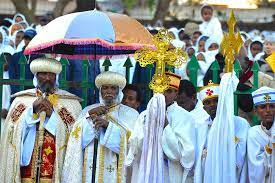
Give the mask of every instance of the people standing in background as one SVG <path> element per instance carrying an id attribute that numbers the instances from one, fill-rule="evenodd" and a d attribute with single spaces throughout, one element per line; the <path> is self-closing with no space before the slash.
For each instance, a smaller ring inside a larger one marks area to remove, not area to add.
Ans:
<path id="1" fill-rule="evenodd" d="M 120 180 L 117 182 L 125 182 L 126 178 L 126 169 L 124 163 L 127 152 L 127 143 L 129 135 L 132 131 L 136 120 L 138 116 L 138 112 L 131 108 L 122 104 L 121 103 L 123 95 L 122 90 L 126 84 L 126 80 L 124 76 L 115 72 L 107 71 L 98 75 L 95 80 L 95 84 L 100 91 L 100 102 L 86 107 L 82 112 L 72 130 L 68 143 L 67 151 L 64 162 L 64 166 L 62 174 L 62 178 L 61 182 L 68 183 L 75 182 L 91 182 L 95 183 L 102 182 L 107 182 L 111 180 Z"/>
<path id="2" fill-rule="evenodd" d="M 23 42 L 24 40 L 25 45 L 22 50 L 23 51 L 18 52 L 13 55 L 10 63 L 9 72 L 10 79 L 19 79 L 20 77 L 20 63 L 19 65 L 20 58 L 24 56 L 24 53 L 23 53 L 25 49 L 36 34 L 36 32 L 35 30 L 30 28 L 30 29 L 25 30 L 24 35 Z M 33 79 L 33 75 L 31 71 L 30 72 L 30 68 L 29 63 L 30 65 L 31 61 L 37 58 L 42 57 L 42 55 L 30 55 L 25 57 L 27 57 L 27 64 L 25 67 L 25 78 L 28 79 Z M 13 94 L 19 91 L 19 87 L 15 85 L 12 85 L 11 88 L 11 94 Z M 25 87 L 25 89 L 29 88 L 30 87 Z"/>
<path id="3" fill-rule="evenodd" d="M 18 13 L 14 15 L 13 20 L 14 23 L 18 23 L 24 21 L 26 21 L 26 19 L 24 15 L 20 13 Z"/>
<path id="4" fill-rule="evenodd" d="M 139 111 L 139 107 L 141 103 L 142 99 L 142 94 L 138 86 L 131 84 L 127 84 L 123 90 L 123 97 L 122 104 L 123 104 L 132 108 L 138 111 Z"/>
<path id="5" fill-rule="evenodd" d="M 197 39 L 196 46 L 196 51 L 199 52 L 205 52 L 205 43 L 206 41 L 209 37 L 210 36 L 202 35 Z"/>
<path id="6" fill-rule="evenodd" d="M 246 152 L 246 148 L 247 132 L 250 127 L 246 120 L 240 117 L 233 115 L 233 110 L 227 111 L 228 113 L 226 116 L 224 113 L 224 119 L 229 116 L 233 116 L 234 119 L 230 118 L 226 121 L 220 121 L 216 112 L 223 109 L 217 109 L 221 104 L 218 105 L 218 101 L 224 102 L 225 99 L 219 99 L 221 92 L 221 87 L 218 85 L 211 82 L 208 85 L 202 88 L 199 93 L 199 97 L 203 104 L 205 111 L 209 114 L 209 118 L 207 118 L 204 122 L 197 126 L 196 130 L 197 140 L 196 154 L 195 177 L 195 183 L 207 182 L 220 183 L 214 180 L 220 180 L 229 177 L 233 180 L 244 180 L 246 176 L 245 171 L 246 163 L 245 165 Z M 225 165 L 220 161 L 214 159 L 217 152 L 215 148 L 213 142 L 218 139 L 212 139 L 222 131 L 227 134 L 219 139 L 219 146 L 224 149 L 219 149 L 222 157 L 226 156 Z M 215 177 L 211 176 L 209 172 L 212 171 L 220 172 L 220 174 Z M 227 147 L 235 147 L 235 150 L 231 149 L 229 150 L 233 152 L 227 152 Z M 228 163 L 229 159 L 236 161 L 234 162 Z M 228 136 L 234 136 L 229 141 Z M 228 129 L 222 127 L 230 127 Z M 223 105 L 227 105 L 225 102 Z M 214 166 L 213 163 L 217 163 Z M 223 167 L 228 169 L 222 169 Z M 227 172 L 224 175 L 223 172 Z M 213 167 L 217 167 L 214 169 Z"/>
<path id="7" fill-rule="evenodd" d="M 194 164 L 195 158 L 195 135 L 194 120 L 191 114 L 177 104 L 176 100 L 178 93 L 180 82 L 180 76 L 167 71 L 166 74 L 169 78 L 169 87 L 163 94 L 155 94 L 148 104 L 147 109 L 140 114 L 135 126 L 135 128 L 129 140 L 130 147 L 126 162 L 128 166 L 133 166 L 132 183 L 136 183 L 144 182 L 144 180 L 154 181 L 166 183 L 170 182 L 175 183 L 192 182 L 193 177 L 189 177 L 189 173 Z M 158 136 L 153 138 L 159 138 L 156 143 L 148 140 L 152 134 Z M 153 130 L 151 124 L 154 124 L 157 120 L 159 125 L 159 123 L 164 123 L 163 127 L 154 126 Z M 150 173 L 144 175 L 144 169 L 149 170 L 151 169 Z M 146 160 L 146 156 L 150 156 L 152 152 L 152 158 Z M 162 98 L 162 100 L 155 103 L 158 97 Z M 150 152 L 146 151 L 146 148 L 154 149 Z M 146 166 L 148 160 L 152 164 Z M 155 175 L 156 179 L 150 177 Z M 147 135 L 149 130 L 151 134 Z M 165 96 L 165 103 L 163 100 Z M 154 144 L 151 147 L 150 144 Z"/>

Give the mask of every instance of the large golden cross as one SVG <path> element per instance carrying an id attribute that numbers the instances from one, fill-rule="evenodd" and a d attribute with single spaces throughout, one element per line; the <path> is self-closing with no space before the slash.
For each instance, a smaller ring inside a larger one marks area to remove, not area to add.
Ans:
<path id="1" fill-rule="evenodd" d="M 227 22 L 229 32 L 224 34 L 223 41 L 222 39 L 221 46 L 221 50 L 224 57 L 225 55 L 225 72 L 232 72 L 233 70 L 233 66 L 235 59 L 235 54 L 236 56 L 239 52 L 243 44 L 243 40 L 242 39 L 239 30 L 236 34 L 234 30 L 234 29 L 236 22 L 236 20 L 233 11 L 232 11 L 229 19 Z"/>
<path id="2" fill-rule="evenodd" d="M 153 38 L 153 42 L 155 46 L 155 49 L 153 50 L 149 48 L 143 48 L 139 50 L 136 51 L 134 56 L 136 60 L 140 63 L 141 67 L 145 67 L 148 65 L 156 63 L 155 72 L 151 82 L 150 81 L 149 88 L 151 89 L 156 93 L 162 93 L 169 88 L 169 79 L 165 74 L 165 66 L 167 65 L 177 67 L 181 67 L 182 63 L 187 61 L 187 55 L 182 49 L 178 48 L 171 48 L 171 42 L 173 38 L 171 36 L 166 29 L 161 29 Z"/>

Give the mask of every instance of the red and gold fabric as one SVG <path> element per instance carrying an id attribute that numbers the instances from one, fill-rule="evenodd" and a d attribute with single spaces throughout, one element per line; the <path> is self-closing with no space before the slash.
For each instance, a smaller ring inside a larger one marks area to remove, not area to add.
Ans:
<path id="1" fill-rule="evenodd" d="M 169 84 L 170 88 L 172 88 L 178 90 L 180 85 L 181 78 L 182 77 L 178 75 L 171 72 L 167 72 L 165 73 L 166 75 L 169 79 Z"/>
<path id="2" fill-rule="evenodd" d="M 54 166 L 56 155 L 55 141 L 55 137 L 45 130 L 44 140 L 42 148 L 42 161 L 41 165 L 40 178 L 41 182 L 51 182 L 54 174 Z M 38 137 L 37 135 L 34 150 L 33 152 L 31 161 L 29 165 L 24 167 L 21 167 L 21 175 L 22 183 L 26 183 L 33 182 L 35 179 L 35 173 L 36 169 L 35 168 L 36 162 L 38 158 Z"/>

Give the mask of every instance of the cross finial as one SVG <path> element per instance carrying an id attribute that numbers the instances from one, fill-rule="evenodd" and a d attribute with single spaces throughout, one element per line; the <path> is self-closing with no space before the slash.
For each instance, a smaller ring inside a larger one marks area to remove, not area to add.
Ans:
<path id="1" fill-rule="evenodd" d="M 134 56 L 136 60 L 140 63 L 141 67 L 144 67 L 148 65 L 156 63 L 155 72 L 151 82 L 150 81 L 149 88 L 151 89 L 156 93 L 162 93 L 169 88 L 169 79 L 165 74 L 165 66 L 167 65 L 177 67 L 181 67 L 182 63 L 187 61 L 188 56 L 187 55 L 183 50 L 179 48 L 171 49 L 171 44 L 172 38 L 169 34 L 167 29 L 161 29 L 153 38 L 153 42 L 155 46 L 155 49 L 153 50 L 149 48 L 143 48 L 139 50 L 137 50 Z"/>
<path id="2" fill-rule="evenodd" d="M 270 98 L 269 94 L 265 94 L 264 99 L 266 103 L 270 101 L 271 97 Z"/>
<path id="3" fill-rule="evenodd" d="M 232 72 L 233 70 L 233 66 L 235 59 L 235 54 L 236 56 L 239 52 L 243 44 L 243 41 L 241 37 L 240 32 L 235 33 L 234 28 L 235 28 L 236 20 L 235 16 L 233 11 L 232 10 L 229 20 L 227 21 L 228 27 L 228 33 L 225 33 L 223 39 L 221 43 L 221 49 L 222 53 L 225 57 L 225 72 Z"/>

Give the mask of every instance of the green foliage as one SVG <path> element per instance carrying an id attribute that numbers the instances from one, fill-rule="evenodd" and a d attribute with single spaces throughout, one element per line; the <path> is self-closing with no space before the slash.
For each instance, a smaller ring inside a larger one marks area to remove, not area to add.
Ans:
<path id="1" fill-rule="evenodd" d="M 152 11 L 153 7 L 156 5 L 156 1 L 158 0 L 147 0 L 148 6 Z"/>
<path id="2" fill-rule="evenodd" d="M 137 0 L 122 0 L 123 3 L 127 9 L 132 9 L 134 6 L 135 4 L 136 6 Z"/>
<path id="3" fill-rule="evenodd" d="M 139 4 L 140 0 L 122 0 L 123 3 L 128 10 L 132 9 L 135 5 L 140 4 L 140 2 Z M 156 1 L 158 0 L 146 0 L 145 3 L 146 1 L 146 6 L 149 7 L 152 11 L 153 7 L 156 5 Z"/>

